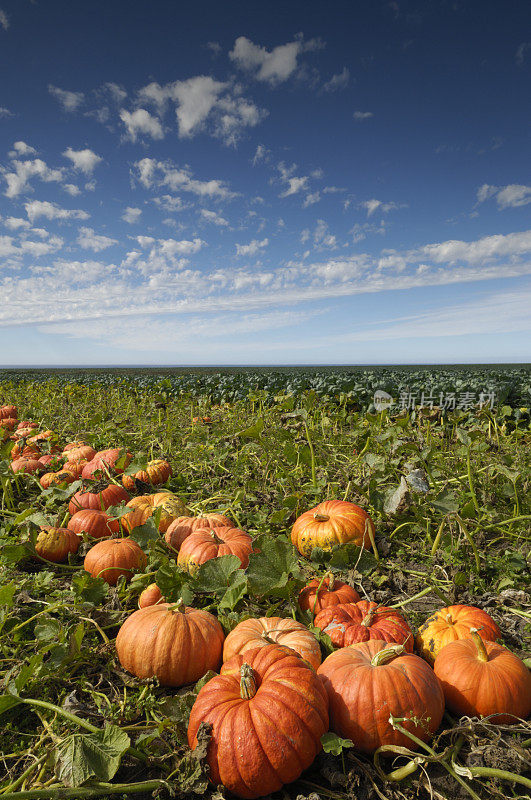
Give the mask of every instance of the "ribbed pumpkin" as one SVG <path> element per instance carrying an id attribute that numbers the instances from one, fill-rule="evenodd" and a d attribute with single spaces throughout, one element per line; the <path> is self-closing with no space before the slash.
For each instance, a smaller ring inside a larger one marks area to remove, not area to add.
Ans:
<path id="1" fill-rule="evenodd" d="M 359 595 L 350 585 L 338 580 L 335 580 L 333 574 L 328 574 L 322 579 L 318 578 L 312 579 L 308 585 L 301 590 L 298 597 L 299 605 L 302 610 L 308 610 L 315 615 L 325 608 L 331 607 L 346 603 L 357 602 L 361 599 Z"/>
<path id="2" fill-rule="evenodd" d="M 383 745 L 394 745 L 415 749 L 415 743 L 399 731 L 394 730 L 389 720 L 390 715 L 408 720 L 400 723 L 405 729 L 423 741 L 429 740 L 440 724 L 444 710 L 444 697 L 440 683 L 430 667 L 419 656 L 404 653 L 403 645 L 391 645 L 379 640 L 371 640 L 343 648 L 329 655 L 318 669 L 318 673 L 328 694 L 330 706 L 330 725 L 332 730 L 342 737 L 351 739 L 357 749 L 370 754 Z M 414 717 L 421 721 L 419 725 L 411 721 Z"/>
<path id="3" fill-rule="evenodd" d="M 470 628 L 477 628 L 483 640 L 494 641 L 502 636 L 501 632 L 493 619 L 484 611 L 476 607 L 463 605 L 454 605 L 439 610 L 428 618 L 420 627 L 416 639 L 416 646 L 420 655 L 433 665 L 438 652 L 448 643 L 464 638 L 470 638 Z"/>
<path id="4" fill-rule="evenodd" d="M 130 530 L 136 527 L 143 525 L 155 512 L 159 508 L 162 510 L 159 522 L 159 531 L 165 533 L 172 522 L 178 517 L 186 513 L 186 508 L 182 500 L 171 492 L 161 492 L 156 494 L 145 495 L 134 498 L 127 503 L 127 507 L 131 508 L 131 512 L 122 518 L 122 523 L 128 526 Z"/>
<path id="5" fill-rule="evenodd" d="M 242 621 L 229 633 L 225 641 L 223 656 L 224 662 L 236 655 L 245 653 L 249 650 L 264 647 L 269 644 L 285 645 L 296 652 L 316 670 L 321 662 L 321 653 L 319 643 L 313 634 L 301 623 L 295 620 L 277 617 L 261 617 Z"/>
<path id="6" fill-rule="evenodd" d="M 11 468 L 13 472 L 22 472 L 26 474 L 30 474 L 42 471 L 44 467 L 37 459 L 23 458 L 19 458 L 11 462 Z"/>
<path id="7" fill-rule="evenodd" d="M 235 528 L 234 522 L 222 514 L 214 513 L 209 515 L 199 516 L 179 516 L 171 523 L 166 532 L 164 538 L 168 546 L 177 552 L 186 538 L 197 531 L 206 529 L 210 530 L 222 527 L 226 527 Z"/>
<path id="8" fill-rule="evenodd" d="M 68 446 L 63 449 L 63 455 L 66 456 L 69 462 L 79 462 L 83 461 L 87 463 L 93 459 L 96 453 L 96 451 L 90 446 L 77 443 L 71 443 L 79 445 L 76 447 Z"/>
<path id="9" fill-rule="evenodd" d="M 62 469 L 56 472 L 48 472 L 42 475 L 40 479 L 40 484 L 45 490 L 51 486 L 73 483 L 76 477 L 71 470 L 68 470 L 63 467 Z"/>
<path id="10" fill-rule="evenodd" d="M 15 418 L 4 418 L 0 420 L 0 427 L 4 428 L 5 430 L 12 431 L 14 430 L 17 424 L 18 420 Z"/>
<path id="11" fill-rule="evenodd" d="M 115 533 L 120 532 L 120 523 L 118 519 L 113 519 L 104 512 L 93 509 L 84 509 L 77 512 L 72 516 L 67 525 L 68 529 L 74 532 L 80 537 L 84 532 L 91 537 L 97 539 L 109 538 Z"/>
<path id="12" fill-rule="evenodd" d="M 37 426 L 33 427 L 23 427 L 19 424 L 16 429 L 15 434 L 16 439 L 26 438 L 32 434 Z M 0 420 L 0 425 L 2 424 Z"/>
<path id="13" fill-rule="evenodd" d="M 154 605 L 165 601 L 159 588 L 156 583 L 150 583 L 142 592 L 139 597 L 138 604 L 139 608 L 142 608 Z"/>
<path id="14" fill-rule="evenodd" d="M 32 429 L 36 429 L 40 426 L 36 422 L 29 420 L 19 421 L 17 428 L 17 432 L 19 430 L 27 429 L 31 430 Z"/>
<path id="15" fill-rule="evenodd" d="M 203 721 L 212 726 L 207 755 L 211 781 L 215 784 L 222 784 L 239 798 L 257 798 L 278 790 L 284 785 L 297 779 L 311 764 L 321 749 L 321 737 L 328 729 L 328 705 L 326 693 L 314 671 L 294 655 L 285 652 L 284 648 L 272 645 L 247 652 L 245 663 L 241 666 L 237 657 L 223 665 L 222 675 L 212 678 L 200 691 L 192 708 L 188 730 L 189 748 L 196 749 L 198 728 Z"/>
<path id="16" fill-rule="evenodd" d="M 134 573 L 145 568 L 147 561 L 146 555 L 135 541 L 128 538 L 101 540 L 88 551 L 84 561 L 84 569 L 94 577 L 102 577 L 109 585 L 116 585 L 120 576 L 124 575 L 127 580 L 131 579 Z"/>
<path id="17" fill-rule="evenodd" d="M 414 638 L 411 630 L 405 619 L 396 610 L 368 601 L 363 600 L 356 603 L 349 603 L 327 608 L 317 614 L 314 620 L 314 625 L 328 635 L 336 647 L 344 647 L 371 639 L 379 640 L 391 643 L 403 644 L 408 652 L 413 652 Z"/>
<path id="18" fill-rule="evenodd" d="M 140 678 L 156 677 L 162 685 L 177 687 L 199 680 L 208 670 L 216 670 L 220 667 L 224 636 L 221 626 L 216 618 L 205 610 L 183 607 L 179 604 L 160 603 L 142 608 L 134 612 L 121 627 L 116 640 L 116 650 L 122 667 Z"/>
<path id="19" fill-rule="evenodd" d="M 0 407 L 0 420 L 7 418 L 18 418 L 18 414 L 17 407 L 13 405 L 5 405 Z"/>
<path id="20" fill-rule="evenodd" d="M 25 440 L 20 440 L 15 443 L 10 452 L 10 456 L 11 460 L 15 460 L 19 458 L 31 458 L 38 459 L 43 455 L 37 445 L 32 446 L 25 444 Z"/>
<path id="21" fill-rule="evenodd" d="M 165 483 L 173 473 L 170 465 L 166 460 L 160 459 L 149 461 L 145 470 L 140 470 L 131 475 L 122 475 L 122 482 L 125 488 L 129 490 L 134 490 L 136 486 L 135 480 L 155 486 Z"/>
<path id="22" fill-rule="evenodd" d="M 361 547 L 371 548 L 371 537 L 374 537 L 375 529 L 373 521 L 365 511 L 352 502 L 332 500 L 323 502 L 298 517 L 293 526 L 291 534 L 292 543 L 303 556 L 310 557 L 312 551 L 316 546 L 328 552 L 335 546 L 351 542 Z"/>
<path id="23" fill-rule="evenodd" d="M 440 650 L 435 660 L 434 671 L 441 683 L 447 705 L 450 711 L 458 715 L 490 717 L 489 721 L 498 724 L 513 724 L 519 721 L 515 718 L 526 719 L 531 713 L 531 673 L 520 659 L 504 647 L 494 642 L 484 641 L 477 630 L 473 628 L 469 632 L 469 638 L 457 640 L 446 645 Z"/>
<path id="24" fill-rule="evenodd" d="M 199 530 L 189 536 L 183 543 L 179 551 L 177 562 L 179 566 L 192 574 L 196 572 L 199 566 L 209 560 L 226 555 L 235 555 L 239 558 L 242 568 L 246 568 L 249 563 L 249 556 L 253 551 L 252 539 L 249 534 L 237 528 L 227 527 L 219 527 L 211 530 Z"/>
<path id="25" fill-rule="evenodd" d="M 39 443 L 40 444 L 56 436 L 56 434 L 51 430 L 47 430 L 40 432 L 33 436 L 27 439 L 29 445 L 35 444 Z"/>
<path id="26" fill-rule="evenodd" d="M 121 474 L 132 460 L 132 454 L 123 448 L 110 448 L 110 449 L 98 451 L 92 460 L 85 465 L 82 475 L 83 479 L 92 479 L 96 474 L 106 475 L 108 472 L 112 474 Z"/>
<path id="27" fill-rule="evenodd" d="M 108 507 L 120 505 L 121 503 L 130 501 L 130 496 L 124 488 L 118 485 L 101 483 L 88 490 L 82 490 L 76 493 L 72 498 L 69 503 L 68 509 L 70 514 L 74 514 L 81 509 L 86 508 L 105 511 Z"/>
<path id="28" fill-rule="evenodd" d="M 76 534 L 70 530 L 63 528 L 58 528 L 45 526 L 40 530 L 35 543 L 35 549 L 38 555 L 47 560 L 58 563 L 65 561 L 70 553 L 75 554 L 79 550 L 80 541 Z"/>

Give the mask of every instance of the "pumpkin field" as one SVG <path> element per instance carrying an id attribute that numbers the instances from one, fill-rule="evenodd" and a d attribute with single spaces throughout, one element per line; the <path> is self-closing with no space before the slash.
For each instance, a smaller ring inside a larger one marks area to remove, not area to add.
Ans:
<path id="1" fill-rule="evenodd" d="M 0 380 L 0 800 L 31 798 L 273 798 L 277 800 L 377 800 L 525 798 L 531 793 L 531 558 L 529 369 L 521 367 L 483 369 L 305 370 L 1 371 Z M 378 406 L 377 389 L 396 400 L 387 407 Z"/>

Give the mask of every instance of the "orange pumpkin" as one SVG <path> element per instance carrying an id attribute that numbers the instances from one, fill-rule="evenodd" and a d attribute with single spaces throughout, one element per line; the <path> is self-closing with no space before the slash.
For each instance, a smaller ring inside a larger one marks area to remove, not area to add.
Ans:
<path id="1" fill-rule="evenodd" d="M 129 490 L 134 490 L 136 486 L 135 480 L 155 486 L 165 483 L 172 476 L 172 470 L 170 465 L 166 460 L 160 459 L 149 461 L 145 470 L 140 470 L 131 475 L 122 475 L 122 482 L 125 488 Z"/>
<path id="2" fill-rule="evenodd" d="M 83 461 L 86 463 L 90 462 L 96 454 L 96 451 L 92 447 L 75 442 L 66 446 L 63 450 L 63 455 L 67 458 L 69 462 L 79 462 Z M 79 445 L 76 447 L 71 445 Z"/>
<path id="3" fill-rule="evenodd" d="M 40 479 L 40 483 L 43 488 L 47 489 L 52 486 L 58 486 L 62 484 L 68 484 L 73 483 L 76 477 L 71 470 L 63 469 L 57 472 L 46 472 Z"/>
<path id="4" fill-rule="evenodd" d="M 185 539 L 179 551 L 177 562 L 180 567 L 192 574 L 196 572 L 199 566 L 209 560 L 226 555 L 235 555 L 239 558 L 242 568 L 246 568 L 249 563 L 249 556 L 253 551 L 252 539 L 249 534 L 237 528 L 229 527 L 220 527 L 210 530 L 198 530 Z"/>
<path id="5" fill-rule="evenodd" d="M 134 540 L 127 538 L 113 539 L 101 540 L 88 551 L 84 561 L 84 569 L 94 577 L 101 577 L 109 584 L 114 586 L 122 574 L 128 580 L 132 578 L 134 572 L 144 569 L 148 560 L 145 554 Z"/>
<path id="6" fill-rule="evenodd" d="M 120 532 L 120 523 L 118 519 L 113 519 L 104 512 L 92 509 L 84 509 L 77 512 L 72 516 L 67 525 L 68 529 L 74 532 L 80 537 L 84 532 L 91 537 L 97 539 L 109 538 L 115 533 Z"/>
<path id="7" fill-rule="evenodd" d="M 403 644 L 408 652 L 413 652 L 413 634 L 407 622 L 396 610 L 368 601 L 363 600 L 356 603 L 349 603 L 323 609 L 314 619 L 314 625 L 328 635 L 336 647 L 346 647 L 353 644 L 371 639 L 392 643 Z"/>
<path id="8" fill-rule="evenodd" d="M 76 534 L 70 530 L 63 528 L 58 528 L 45 526 L 40 530 L 35 543 L 35 548 L 36 552 L 40 557 L 53 562 L 59 563 L 65 561 L 70 553 L 75 554 L 79 550 L 80 541 Z"/>
<path id="9" fill-rule="evenodd" d="M 454 605 L 439 610 L 428 618 L 420 627 L 416 639 L 417 650 L 432 666 L 439 651 L 447 644 L 458 639 L 469 638 L 471 628 L 477 628 L 483 640 L 494 641 L 502 636 L 501 632 L 493 619 L 484 611 L 476 607 L 463 605 Z"/>
<path id="10" fill-rule="evenodd" d="M 82 476 L 85 479 L 93 479 L 95 475 L 105 475 L 108 473 L 115 474 L 121 474 L 132 460 L 132 454 L 123 448 L 111 448 L 106 450 L 98 451 L 92 460 L 87 463 L 83 469 Z"/>
<path id="11" fill-rule="evenodd" d="M 310 557 L 312 551 L 316 546 L 328 552 L 335 546 L 351 542 L 361 547 L 370 548 L 372 539 L 375 533 L 375 526 L 369 515 L 363 509 L 350 502 L 333 500 L 323 502 L 298 517 L 293 526 L 291 534 L 292 543 L 303 556 Z"/>
<path id="12" fill-rule="evenodd" d="M 328 729 L 328 704 L 326 694 L 317 676 L 303 661 L 280 647 L 272 645 L 247 652 L 245 662 L 241 666 L 237 657 L 224 665 L 222 675 L 212 678 L 200 691 L 192 708 L 188 730 L 188 743 L 192 750 L 198 745 L 197 734 L 202 721 L 211 727 L 211 737 L 207 751 L 210 779 L 215 785 L 222 784 L 234 795 L 244 798 L 257 798 L 277 791 L 285 784 L 296 780 L 311 764 L 321 749 L 321 737 Z"/>
<path id="13" fill-rule="evenodd" d="M 6 405 L 0 407 L 0 420 L 8 418 L 18 418 L 18 414 L 17 407 L 13 405 Z"/>
<path id="14" fill-rule="evenodd" d="M 295 620 L 276 617 L 261 617 L 242 621 L 229 633 L 225 641 L 223 653 L 223 661 L 226 661 L 236 655 L 245 653 L 250 649 L 264 647 L 269 644 L 285 645 L 296 652 L 316 670 L 321 662 L 321 653 L 319 643 L 313 634 L 301 623 Z"/>
<path id="15" fill-rule="evenodd" d="M 221 527 L 228 527 L 232 528 L 236 527 L 231 519 L 221 514 L 213 513 L 205 516 L 179 516 L 170 524 L 165 534 L 164 538 L 168 546 L 177 552 L 186 538 L 197 531 L 207 529 L 209 530 Z"/>
<path id="16" fill-rule="evenodd" d="M 82 490 L 76 493 L 70 501 L 68 509 L 70 514 L 74 514 L 81 509 L 86 508 L 105 511 L 108 507 L 120 505 L 121 503 L 130 501 L 130 496 L 126 490 L 119 485 L 102 483 L 95 486 L 90 491 Z"/>
<path id="17" fill-rule="evenodd" d="M 520 659 L 504 647 L 494 642 L 484 640 L 477 629 L 473 628 L 469 630 L 469 637 L 450 642 L 441 649 L 435 659 L 434 671 L 441 683 L 448 709 L 458 715 L 490 717 L 490 721 L 496 724 L 513 724 L 518 722 L 518 718 L 525 719 L 531 714 L 531 673 Z"/>
<path id="18" fill-rule="evenodd" d="M 308 610 L 315 615 L 325 608 L 327 608 L 341 604 L 354 602 L 358 602 L 360 598 L 359 594 L 349 585 L 341 581 L 335 580 L 331 572 L 322 579 L 317 578 L 311 580 L 309 584 L 300 591 L 298 600 L 301 610 Z"/>
<path id="19" fill-rule="evenodd" d="M 199 680 L 208 670 L 216 670 L 220 667 L 224 635 L 220 624 L 214 616 L 204 610 L 184 607 L 179 604 L 160 603 L 142 608 L 131 614 L 121 627 L 116 640 L 116 651 L 122 667 L 140 678 L 157 677 L 161 685 L 177 687 Z"/>
<path id="20" fill-rule="evenodd" d="M 405 653 L 403 645 L 391 645 L 379 640 L 369 640 L 340 649 L 328 656 L 317 671 L 328 694 L 330 706 L 330 725 L 332 730 L 342 737 L 351 739 L 357 749 L 370 755 L 383 745 L 392 745 L 415 749 L 415 743 L 402 733 L 394 729 L 389 721 L 390 715 L 407 720 L 400 723 L 407 731 L 423 741 L 428 741 L 437 729 L 444 713 L 444 695 L 438 679 L 424 660 L 415 655 Z"/>
<path id="21" fill-rule="evenodd" d="M 139 608 L 143 608 L 164 602 L 166 602 L 159 588 L 156 583 L 150 583 L 142 592 L 139 597 L 138 604 Z"/>
<path id="22" fill-rule="evenodd" d="M 22 472 L 26 474 L 30 474 L 42 471 L 43 465 L 37 459 L 25 458 L 19 458 L 11 462 L 11 468 L 13 472 Z"/>
<path id="23" fill-rule="evenodd" d="M 131 508 L 131 512 L 122 517 L 122 522 L 131 530 L 134 528 L 143 525 L 160 507 L 161 511 L 159 523 L 159 529 L 162 533 L 166 532 L 171 523 L 179 516 L 186 513 L 186 507 L 180 498 L 170 492 L 162 492 L 153 494 L 141 496 L 134 498 L 127 503 L 127 507 Z"/>

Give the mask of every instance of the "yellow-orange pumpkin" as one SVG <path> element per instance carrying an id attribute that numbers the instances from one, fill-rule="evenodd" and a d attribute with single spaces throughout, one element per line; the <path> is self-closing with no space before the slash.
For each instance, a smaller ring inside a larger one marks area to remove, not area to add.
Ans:
<path id="1" fill-rule="evenodd" d="M 303 556 L 310 557 L 312 551 L 316 546 L 328 552 L 335 546 L 351 542 L 361 547 L 371 548 L 371 539 L 374 538 L 375 528 L 373 521 L 365 511 L 353 503 L 345 501 L 332 500 L 323 502 L 298 517 L 293 526 L 291 534 L 292 543 Z"/>

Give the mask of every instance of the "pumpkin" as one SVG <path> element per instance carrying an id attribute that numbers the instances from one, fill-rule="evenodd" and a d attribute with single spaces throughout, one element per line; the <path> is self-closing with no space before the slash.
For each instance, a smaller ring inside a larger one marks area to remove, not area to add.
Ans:
<path id="1" fill-rule="evenodd" d="M 182 516 L 178 517 L 171 523 L 166 532 L 164 538 L 168 546 L 177 552 L 186 538 L 198 530 L 207 529 L 209 530 L 221 527 L 226 527 L 235 528 L 234 523 L 227 517 L 221 514 L 215 513 L 203 516 Z"/>
<path id="2" fill-rule="evenodd" d="M 37 423 L 33 421 L 20 421 L 17 427 L 17 432 L 18 430 L 27 429 L 35 429 L 39 427 L 38 423 Z"/>
<path id="3" fill-rule="evenodd" d="M 55 436 L 55 433 L 51 430 L 46 430 L 39 433 L 27 439 L 28 444 L 35 444 L 42 443 L 51 438 Z"/>
<path id="4" fill-rule="evenodd" d="M 506 648 L 496 643 L 483 639 L 478 630 L 472 627 L 469 631 L 469 637 L 450 642 L 441 649 L 435 659 L 434 671 L 441 683 L 448 709 L 458 715 L 490 717 L 490 722 L 497 724 L 512 724 L 519 722 L 517 718 L 526 719 L 531 713 L 531 674 L 523 662 Z"/>
<path id="5" fill-rule="evenodd" d="M 243 665 L 236 657 L 222 667 L 224 674 L 214 677 L 202 687 L 192 707 L 188 729 L 188 744 L 193 751 L 198 744 L 197 733 L 202 722 L 212 727 L 206 756 L 211 780 L 215 785 L 223 784 L 232 793 L 241 798 L 258 798 L 278 790 L 285 784 L 296 780 L 311 764 L 321 749 L 321 737 L 328 729 L 328 705 L 326 693 L 314 671 L 301 660 L 280 647 L 270 645 L 247 653 Z"/>
<path id="6" fill-rule="evenodd" d="M 68 509 L 70 514 L 74 514 L 78 511 L 84 508 L 104 511 L 111 506 L 116 506 L 123 502 L 129 502 L 130 496 L 124 488 L 115 484 L 107 484 L 104 482 L 95 486 L 91 489 L 78 491 L 72 498 L 69 503 Z"/>
<path id="7" fill-rule="evenodd" d="M 311 580 L 309 584 L 302 589 L 298 596 L 299 605 L 302 610 L 308 610 L 315 615 L 325 608 L 327 608 L 341 604 L 353 602 L 358 602 L 360 598 L 359 594 L 349 585 L 341 581 L 335 580 L 333 574 L 329 573 L 322 579 L 317 578 Z"/>
<path id="8" fill-rule="evenodd" d="M 89 550 L 84 561 L 84 569 L 94 577 L 101 577 L 110 585 L 116 585 L 120 576 L 124 575 L 127 580 L 132 578 L 134 572 L 145 568 L 147 561 L 146 555 L 135 541 L 129 538 L 120 538 L 116 539 L 109 539 L 100 541 Z"/>
<path id="9" fill-rule="evenodd" d="M 4 419 L 0 419 L 0 427 L 4 428 L 5 430 L 12 431 L 14 430 L 16 425 L 18 421 L 16 418 L 2 418 Z"/>
<path id="10" fill-rule="evenodd" d="M 68 446 L 63 449 L 63 455 L 66 456 L 69 462 L 79 462 L 83 461 L 86 463 L 90 462 L 95 456 L 96 452 L 93 448 L 87 445 L 80 445 L 77 447 L 70 447 Z M 78 444 L 77 442 L 72 444 Z"/>
<path id="11" fill-rule="evenodd" d="M 216 670 L 220 667 L 224 635 L 220 624 L 214 616 L 204 610 L 185 607 L 179 602 L 174 604 L 164 603 L 148 606 L 135 611 L 120 628 L 116 641 L 116 651 L 122 667 L 139 678 L 156 677 L 163 686 L 178 687 L 199 680 L 208 670 Z"/>
<path id="12" fill-rule="evenodd" d="M 120 532 L 120 521 L 117 519 L 111 519 L 105 512 L 92 509 L 84 509 L 77 512 L 72 516 L 67 525 L 68 529 L 74 532 L 80 537 L 84 532 L 91 537 L 97 539 L 109 538 L 115 533 Z"/>
<path id="13" fill-rule="evenodd" d="M 14 434 L 17 439 L 28 438 L 26 437 L 30 436 L 34 429 L 30 427 L 23 428 L 19 425 L 16 430 Z M 2 423 L 0 420 L 0 426 Z"/>
<path id="14" fill-rule="evenodd" d="M 0 407 L 0 420 L 8 418 L 18 418 L 18 414 L 17 407 L 13 405 L 6 405 Z"/>
<path id="15" fill-rule="evenodd" d="M 361 547 L 370 548 L 375 532 L 375 526 L 369 515 L 363 509 L 350 502 L 333 500 L 323 502 L 298 517 L 293 526 L 291 534 L 292 543 L 303 556 L 310 557 L 312 550 L 317 547 L 329 552 L 334 546 L 352 542 Z"/>
<path id="16" fill-rule="evenodd" d="M 139 597 L 138 604 L 139 608 L 142 608 L 160 603 L 165 601 L 159 588 L 156 583 L 150 583 L 142 592 Z"/>
<path id="17" fill-rule="evenodd" d="M 406 653 L 403 645 L 390 645 L 380 640 L 370 640 L 339 649 L 327 657 L 317 671 L 327 692 L 330 705 L 330 728 L 341 737 L 350 738 L 357 749 L 370 755 L 383 745 L 392 745 L 415 749 L 415 743 L 404 734 L 393 728 L 389 719 L 391 715 L 405 720 L 400 723 L 407 731 L 423 741 L 428 741 L 438 728 L 444 714 L 444 695 L 438 679 L 424 660 L 415 655 Z"/>
<path id="18" fill-rule="evenodd" d="M 122 475 L 122 482 L 125 488 L 129 490 L 134 490 L 136 486 L 136 480 L 140 481 L 146 484 L 157 485 L 165 483 L 173 473 L 170 465 L 167 461 L 160 459 L 149 461 L 145 470 L 140 470 L 131 475 Z"/>
<path id="19" fill-rule="evenodd" d="M 43 455 L 37 446 L 30 446 L 25 444 L 25 440 L 21 439 L 15 443 L 11 450 L 10 454 L 11 460 L 15 460 L 19 458 L 29 458 L 38 459 Z"/>
<path id="20" fill-rule="evenodd" d="M 235 555 L 239 558 L 242 568 L 246 568 L 249 563 L 249 556 L 253 551 L 252 539 L 249 534 L 237 528 L 229 527 L 219 527 L 211 530 L 206 529 L 197 531 L 185 539 L 179 551 L 177 562 L 180 567 L 192 574 L 196 572 L 200 565 L 211 559 L 225 555 Z"/>
<path id="21" fill-rule="evenodd" d="M 276 617 L 264 617 L 245 620 L 239 623 L 228 635 L 225 641 L 223 653 L 223 662 L 238 654 L 244 654 L 248 650 L 275 643 L 289 647 L 296 652 L 316 670 L 321 662 L 321 653 L 319 644 L 315 636 L 301 623 L 295 620 Z"/>
<path id="22" fill-rule="evenodd" d="M 43 466 L 38 460 L 29 458 L 19 458 L 11 462 L 11 468 L 14 473 L 21 472 L 28 474 L 38 472 L 43 470 Z"/>
<path id="23" fill-rule="evenodd" d="M 134 528 L 143 525 L 160 507 L 161 511 L 159 522 L 159 531 L 165 534 L 172 521 L 186 512 L 186 507 L 180 498 L 170 492 L 161 492 L 153 494 L 141 496 L 134 498 L 127 503 L 127 507 L 131 508 L 131 512 L 122 518 L 122 522 L 131 530 Z"/>
<path id="24" fill-rule="evenodd" d="M 45 527 L 41 528 L 35 543 L 35 548 L 36 552 L 40 557 L 53 562 L 59 563 L 65 561 L 68 557 L 69 553 L 76 554 L 79 548 L 80 541 L 77 535 L 70 530 L 63 528 Z"/>
<path id="25" fill-rule="evenodd" d="M 64 469 L 56 472 L 46 472 L 40 479 L 40 483 L 44 490 L 52 486 L 72 483 L 76 478 L 72 471 Z"/>
<path id="26" fill-rule="evenodd" d="M 77 440 L 66 444 L 63 449 L 63 452 L 65 452 L 78 449 L 80 447 L 87 446 L 85 442 L 81 440 Z M 98 451 L 94 451 L 95 454 Z"/>
<path id="27" fill-rule="evenodd" d="M 463 605 L 455 605 L 441 609 L 429 617 L 420 627 L 416 639 L 417 650 L 432 666 L 439 651 L 448 643 L 456 640 L 470 637 L 470 628 L 477 628 L 482 639 L 492 641 L 501 638 L 502 634 L 494 620 L 484 611 L 476 607 Z"/>
<path id="28" fill-rule="evenodd" d="M 92 479 L 96 474 L 121 473 L 128 465 L 132 459 L 132 454 L 123 448 L 111 448 L 106 450 L 98 451 L 92 460 L 85 465 L 82 475 L 83 479 Z"/>
<path id="29" fill-rule="evenodd" d="M 336 647 L 345 647 L 353 644 L 371 639 L 379 640 L 391 643 L 403 644 L 408 652 L 413 652 L 413 634 L 407 622 L 396 610 L 383 606 L 379 606 L 373 602 L 363 600 L 356 603 L 342 604 L 324 609 L 315 616 L 314 625 L 328 635 Z"/>
<path id="30" fill-rule="evenodd" d="M 39 454 L 38 460 L 42 465 L 56 471 L 66 462 L 63 456 L 59 454 L 50 454 L 41 455 Z"/>

